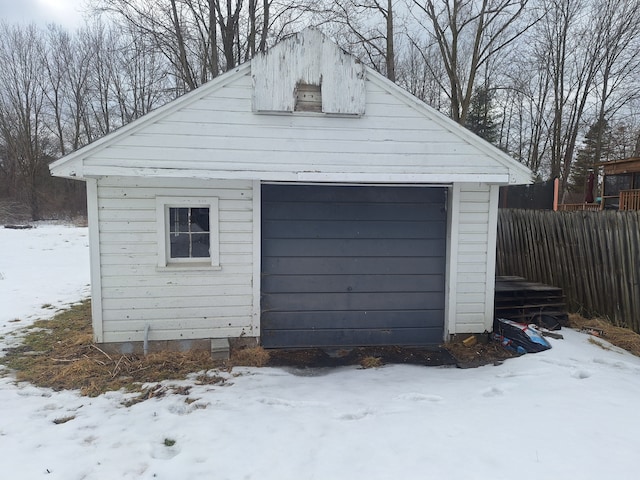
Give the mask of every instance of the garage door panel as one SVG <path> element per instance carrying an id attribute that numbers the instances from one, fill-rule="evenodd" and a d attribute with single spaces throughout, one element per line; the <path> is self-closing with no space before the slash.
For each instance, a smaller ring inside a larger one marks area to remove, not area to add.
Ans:
<path id="1" fill-rule="evenodd" d="M 445 228 L 445 221 L 418 222 L 393 220 L 383 221 L 361 221 L 356 223 L 352 221 L 328 220 L 265 220 L 263 224 L 263 234 L 265 238 L 275 239 L 282 238 L 290 238 L 294 239 L 303 238 L 351 238 L 374 239 L 382 238 L 423 239 L 441 238 Z"/>
<path id="2" fill-rule="evenodd" d="M 308 293 L 317 292 L 321 293 L 356 292 L 401 292 L 444 291 L 444 276 L 439 274 L 429 275 L 406 275 L 265 275 L 262 279 L 262 292 L 267 293 Z"/>
<path id="3" fill-rule="evenodd" d="M 354 221 L 373 221 L 377 220 L 388 221 L 413 221 L 422 219 L 441 220 L 446 215 L 441 206 L 437 207 L 411 203 L 383 204 L 384 203 L 370 204 L 361 203 L 353 204 L 342 203 L 334 204 L 318 203 L 263 202 L 264 220 L 331 220 Z"/>
<path id="4" fill-rule="evenodd" d="M 306 256 L 313 257 L 341 256 L 348 257 L 416 257 L 418 252 L 423 256 L 439 255 L 445 246 L 444 239 L 303 239 L 280 239 L 263 242 L 263 256 L 287 257 L 289 256 L 300 257 Z"/>
<path id="5" fill-rule="evenodd" d="M 368 186 L 334 186 L 273 184 L 267 186 L 268 190 L 263 189 L 263 199 L 267 201 L 286 199 L 289 203 L 301 202 L 358 203 L 425 203 L 435 205 L 443 205 L 446 194 L 443 188 L 436 188 L 430 189 L 422 187 L 413 188 L 409 187 L 378 186 L 374 187 Z"/>
<path id="6" fill-rule="evenodd" d="M 298 311 L 273 313 L 265 312 L 262 319 L 263 327 L 269 330 L 279 330 L 300 329 L 300 325 L 310 326 L 310 330 L 325 329 L 335 329 L 347 326 L 354 329 L 371 328 L 389 328 L 390 324 L 395 328 L 434 328 L 441 327 L 442 320 L 439 309 L 427 309 L 410 311 L 404 310 L 362 311 L 345 311 L 341 312 L 329 311 Z"/>
<path id="7" fill-rule="evenodd" d="M 263 271 L 272 274 L 397 274 L 421 274 L 427 272 L 444 272 L 445 259 L 441 257 L 424 257 L 420 258 L 402 257 L 393 258 L 353 257 L 349 258 L 339 257 L 265 257 L 262 261 Z"/>
<path id="8" fill-rule="evenodd" d="M 299 310 L 311 310 L 326 309 L 329 305 L 333 311 L 364 310 L 404 309 L 409 310 L 435 308 L 444 308 L 443 297 L 440 292 L 393 292 L 359 293 L 350 292 L 346 293 L 300 293 L 264 294 L 262 300 L 262 310 L 267 311 L 275 309 L 284 311 Z"/>
<path id="9" fill-rule="evenodd" d="M 320 348 L 333 347 L 349 347 L 399 345 L 413 346 L 418 345 L 436 345 L 442 342 L 442 326 L 430 328 L 399 328 L 395 329 L 387 328 L 356 329 L 344 328 L 311 331 L 305 330 L 294 330 L 280 331 L 274 330 L 263 332 L 262 337 L 263 343 L 271 348 L 298 348 L 302 345 L 308 348 L 316 347 Z M 416 339 L 423 339 L 423 344 L 416 344 Z"/>

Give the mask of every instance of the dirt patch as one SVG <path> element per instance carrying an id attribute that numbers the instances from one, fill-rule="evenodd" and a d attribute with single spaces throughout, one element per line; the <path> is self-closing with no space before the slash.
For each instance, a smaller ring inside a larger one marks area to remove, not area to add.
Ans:
<path id="1" fill-rule="evenodd" d="M 466 345 L 462 342 L 453 342 L 448 344 L 444 347 L 456 360 L 456 365 L 460 368 L 473 368 L 489 364 L 498 365 L 510 358 L 518 356 L 517 354 L 502 347 L 499 343 L 493 342 L 483 336 L 479 342 L 471 345 Z"/>
<path id="2" fill-rule="evenodd" d="M 629 329 L 613 325 L 605 320 L 596 318 L 588 319 L 577 314 L 569 314 L 569 326 L 575 329 L 603 339 L 616 346 L 628 351 L 636 356 L 640 356 L 640 334 L 636 333 Z"/>
<path id="3" fill-rule="evenodd" d="M 460 343 L 453 343 L 442 347 L 428 348 L 389 346 L 331 350 L 327 351 L 322 349 L 269 350 L 270 357 L 267 365 L 306 368 L 334 367 L 352 365 L 359 365 L 364 368 L 373 368 L 388 364 L 409 364 L 427 366 L 455 366 L 466 368 L 498 363 L 514 355 L 497 344 L 478 344 L 468 347 Z"/>

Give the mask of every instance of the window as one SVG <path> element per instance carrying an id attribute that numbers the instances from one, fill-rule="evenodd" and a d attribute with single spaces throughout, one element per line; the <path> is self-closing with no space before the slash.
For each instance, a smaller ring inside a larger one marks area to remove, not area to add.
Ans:
<path id="1" fill-rule="evenodd" d="M 306 84 L 301 82 L 297 84 L 295 92 L 295 102 L 294 111 L 313 112 L 322 113 L 322 102 L 321 87 L 320 85 Z"/>
<path id="2" fill-rule="evenodd" d="M 219 267 L 218 208 L 218 198 L 189 198 L 157 197 L 156 201 L 158 229 L 158 267 L 173 267 L 178 266 L 193 267 L 200 266 Z"/>
<path id="3" fill-rule="evenodd" d="M 606 175 L 604 178 L 604 196 L 618 196 L 621 190 L 627 190 L 631 188 L 631 184 L 632 178 L 631 174 L 615 174 L 611 175 Z"/>

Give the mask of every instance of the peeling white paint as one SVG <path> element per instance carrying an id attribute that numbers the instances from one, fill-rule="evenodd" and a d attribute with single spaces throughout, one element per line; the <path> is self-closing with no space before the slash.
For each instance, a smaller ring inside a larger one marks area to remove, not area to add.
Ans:
<path id="1" fill-rule="evenodd" d="M 313 29 L 307 29 L 274 46 L 267 54 L 259 54 L 251 61 L 251 73 L 254 87 L 253 102 L 253 110 L 259 112 L 293 112 L 295 108 L 296 93 L 296 84 L 301 83 L 321 86 L 322 98 L 322 112 L 329 114 L 362 115 L 365 111 L 365 68 L 356 58 L 343 51 L 320 32 Z"/>

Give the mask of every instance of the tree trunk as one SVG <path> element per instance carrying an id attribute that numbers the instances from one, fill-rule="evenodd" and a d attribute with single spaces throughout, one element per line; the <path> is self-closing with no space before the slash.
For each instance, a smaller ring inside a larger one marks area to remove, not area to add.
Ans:
<path id="1" fill-rule="evenodd" d="M 392 0 L 388 0 L 386 18 L 386 66 L 387 78 L 393 82 L 396 82 L 395 65 L 394 31 L 393 16 L 393 4 Z"/>

